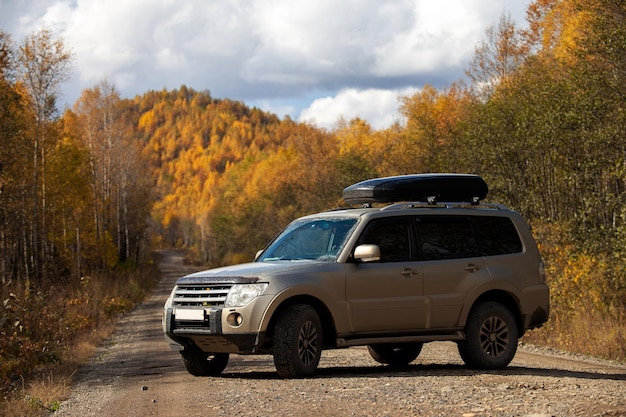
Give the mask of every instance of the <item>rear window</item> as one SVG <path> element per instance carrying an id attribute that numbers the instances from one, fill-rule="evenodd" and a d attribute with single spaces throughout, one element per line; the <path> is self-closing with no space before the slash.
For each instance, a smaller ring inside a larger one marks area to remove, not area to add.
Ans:
<path id="1" fill-rule="evenodd" d="M 419 237 L 421 257 L 424 260 L 434 260 L 464 258 L 479 256 L 478 246 L 471 226 L 467 218 L 463 216 L 423 216 L 418 219 L 417 228 Z"/>
<path id="2" fill-rule="evenodd" d="M 522 252 L 523 247 L 516 228 L 510 219 L 506 217 L 480 216 L 470 217 L 479 243 L 481 256 L 491 256 L 516 253 Z"/>
<path id="3" fill-rule="evenodd" d="M 506 217 L 482 216 L 420 216 L 417 222 L 418 239 L 421 259 L 426 260 L 437 260 L 465 258 L 479 256 L 492 256 L 522 252 L 523 247 L 516 229 L 511 220 Z"/>

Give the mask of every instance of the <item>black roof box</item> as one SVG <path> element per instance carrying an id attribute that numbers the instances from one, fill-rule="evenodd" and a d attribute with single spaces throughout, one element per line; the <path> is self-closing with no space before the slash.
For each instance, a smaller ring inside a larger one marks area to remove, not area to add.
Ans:
<path id="1" fill-rule="evenodd" d="M 417 174 L 396 176 L 366 180 L 346 187 L 343 192 L 343 199 L 349 204 L 390 203 L 408 201 L 435 203 L 436 201 L 447 202 L 467 202 L 476 204 L 487 196 L 488 188 L 486 183 L 479 175 L 463 174 L 435 173 L 431 174 Z"/>

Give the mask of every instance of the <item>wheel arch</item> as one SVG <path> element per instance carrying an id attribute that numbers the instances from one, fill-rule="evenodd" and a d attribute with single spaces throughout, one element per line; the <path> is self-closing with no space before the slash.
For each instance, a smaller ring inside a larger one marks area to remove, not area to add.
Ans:
<path id="1" fill-rule="evenodd" d="M 323 344 L 324 348 L 331 348 L 336 346 L 336 330 L 334 318 L 324 302 L 314 296 L 302 294 L 290 297 L 282 301 L 278 307 L 273 312 L 268 324 L 266 334 L 266 339 L 269 340 L 273 339 L 275 327 L 277 319 L 285 309 L 292 305 L 304 304 L 312 306 L 316 311 L 320 318 L 323 331 Z"/>
<path id="2" fill-rule="evenodd" d="M 467 324 L 467 319 L 472 309 L 481 304 L 487 302 L 496 302 L 506 307 L 512 314 L 514 316 L 520 337 L 524 334 L 525 330 L 524 323 L 524 319 L 521 313 L 519 299 L 509 292 L 502 290 L 490 290 L 477 297 L 471 305 L 471 307 L 464 310 L 462 317 L 461 325 L 464 326 Z"/>

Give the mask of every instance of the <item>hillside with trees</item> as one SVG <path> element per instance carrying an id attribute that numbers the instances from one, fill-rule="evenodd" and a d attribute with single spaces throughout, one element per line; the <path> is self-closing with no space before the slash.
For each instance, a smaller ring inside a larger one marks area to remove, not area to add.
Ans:
<path id="1" fill-rule="evenodd" d="M 160 245 L 187 249 L 198 264 L 213 266 L 248 260 L 294 217 L 343 205 L 340 191 L 349 184 L 372 177 L 424 172 L 464 172 L 482 175 L 490 186 L 488 200 L 503 203 L 521 212 L 531 225 L 545 260 L 552 294 L 552 316 L 548 325 L 527 335 L 527 341 L 620 360 L 626 359 L 626 7 L 623 0 L 536 0 L 528 7 L 528 26 L 521 30 L 506 14 L 487 31 L 467 69 L 467 79 L 441 90 L 427 84 L 416 94 L 400 98 L 399 109 L 404 121 L 384 130 L 373 130 L 363 119 L 341 120 L 329 131 L 273 114 L 184 86 L 172 91 L 150 91 L 131 99 L 123 99 L 106 80 L 84 92 L 72 108 L 59 115 L 55 107 L 56 89 L 65 78 L 69 56 L 66 47 L 44 29 L 16 47 L 7 33 L 0 33 L 0 270 L 2 281 L 0 313 L 0 379 L 6 388 L 15 376 L 61 358 L 60 352 L 86 329 L 137 303 L 147 284 L 138 271 L 150 261 L 149 250 Z M 52 63 L 45 69 L 34 64 L 31 51 L 46 51 Z M 41 328 L 42 316 L 70 331 Z M 48 78 L 47 89 L 31 81 Z"/>

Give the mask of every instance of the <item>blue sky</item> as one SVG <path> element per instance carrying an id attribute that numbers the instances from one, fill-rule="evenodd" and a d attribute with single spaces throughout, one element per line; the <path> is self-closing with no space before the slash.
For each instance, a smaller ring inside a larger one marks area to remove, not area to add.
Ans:
<path id="1" fill-rule="evenodd" d="M 105 79 L 112 83 L 123 97 L 132 97 L 150 90 L 175 89 L 184 84 L 197 90 L 210 90 L 212 97 L 235 99 L 277 114 L 332 129 L 340 117 L 349 120 L 357 116 L 366 120 L 376 129 L 385 128 L 398 119 L 399 96 L 416 92 L 427 83 L 441 89 L 462 78 L 475 46 L 490 25 L 495 25 L 503 13 L 507 13 L 520 25 L 525 24 L 525 11 L 530 1 L 518 0 L 189 0 L 0 0 L 0 29 L 10 34 L 15 42 L 45 26 L 64 39 L 75 55 L 72 78 L 63 86 L 62 102 L 72 105 L 83 89 L 92 87 Z"/>

